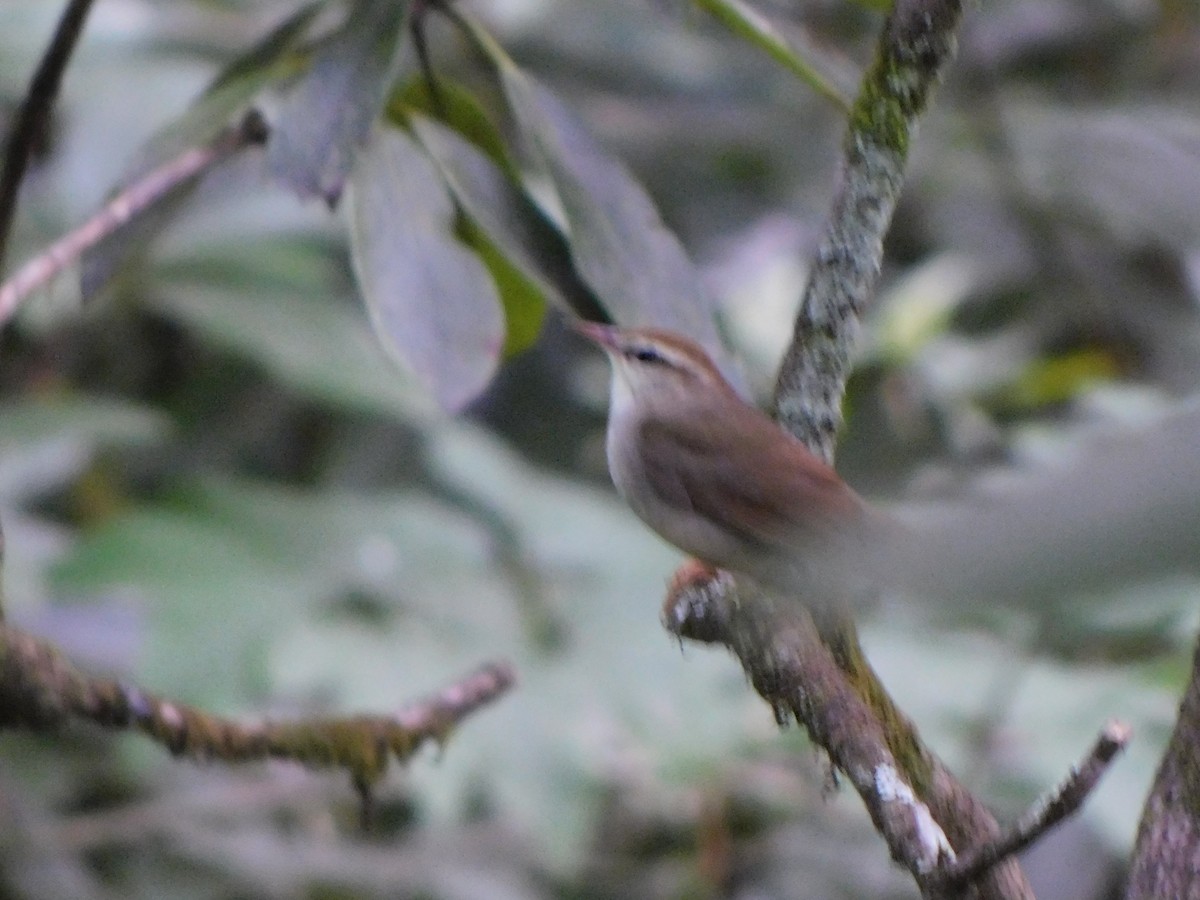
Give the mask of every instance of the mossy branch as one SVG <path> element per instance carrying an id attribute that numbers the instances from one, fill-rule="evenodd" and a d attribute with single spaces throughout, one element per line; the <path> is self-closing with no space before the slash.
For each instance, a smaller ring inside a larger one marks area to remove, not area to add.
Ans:
<path id="1" fill-rule="evenodd" d="M 239 723 L 147 692 L 116 680 L 94 677 L 75 668 L 50 644 L 13 628 L 0 625 L 0 728 L 24 727 L 43 731 L 60 728 L 80 719 L 106 728 L 139 730 L 174 755 L 233 764 L 273 758 L 293 761 L 312 768 L 346 770 L 363 799 L 364 819 L 369 817 L 371 790 L 385 775 L 391 760 L 403 763 L 428 741 L 444 744 L 456 727 L 470 715 L 503 695 L 515 682 L 515 672 L 508 663 L 489 663 L 435 694 L 392 714 L 300 719 L 293 722 Z"/>
<path id="2" fill-rule="evenodd" d="M 755 686 L 783 722 L 795 716 L 862 797 L 893 858 L 911 872 L 926 897 L 946 896 L 947 887 L 935 875 L 954 860 L 956 850 L 996 842 L 1002 833 L 997 822 L 924 745 L 913 725 L 892 700 L 868 663 L 849 619 L 824 617 L 819 625 L 795 602 L 750 595 L 747 586 L 692 569 L 677 576 L 664 611 L 664 625 L 679 637 L 725 644 L 736 654 Z M 844 394 L 862 318 L 874 296 L 881 269 L 883 242 L 899 197 L 911 141 L 932 92 L 953 55 L 963 6 L 959 0 L 897 0 L 886 22 L 849 117 L 837 189 L 797 316 L 793 339 L 780 368 L 773 405 L 778 422 L 826 460 L 832 461 Z M 984 871 L 967 890 L 980 897 L 1030 897 L 1032 892 L 1015 862 L 1007 857 Z"/>

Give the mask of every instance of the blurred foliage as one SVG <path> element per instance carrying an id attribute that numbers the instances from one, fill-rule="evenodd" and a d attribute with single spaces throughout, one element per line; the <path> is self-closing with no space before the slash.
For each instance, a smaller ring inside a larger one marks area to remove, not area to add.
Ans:
<path id="1" fill-rule="evenodd" d="M 426 24 L 436 82 L 424 83 L 401 22 L 405 4 L 110 0 L 97 6 L 24 193 L 11 259 L 18 261 L 85 217 L 111 190 L 259 102 L 285 139 L 229 164 L 99 250 L 39 297 L 0 338 L 0 512 L 6 533 L 5 613 L 100 669 L 221 712 L 260 716 L 395 708 L 490 656 L 512 657 L 523 676 L 518 692 L 468 723 L 441 754 L 383 788 L 379 832 L 356 834 L 348 786 L 279 765 L 239 773 L 172 762 L 134 738 L 0 735 L 0 893 L 9 896 L 725 896 L 911 896 L 852 798 L 822 804 L 824 774 L 799 735 L 781 735 L 730 659 L 689 648 L 682 659 L 657 627 L 657 606 L 674 559 L 607 491 L 599 440 L 607 373 L 563 331 L 558 308 L 676 324 L 716 345 L 719 323 L 758 390 L 769 384 L 835 177 L 842 112 L 793 77 L 801 55 L 824 74 L 864 64 L 881 19 L 869 3 L 754 4 L 756 28 L 732 34 L 707 14 L 680 3 L 461 3 L 479 21 L 473 38 L 434 15 Z M 839 464 L 851 482 L 882 498 L 941 488 L 998 461 L 1020 466 L 1069 449 L 1091 423 L 1146 420 L 1195 392 L 1200 360 L 1200 125 L 1200 24 L 1190 3 L 1008 0 L 969 10 L 958 61 L 923 127 L 890 241 L 878 315 L 868 325 Z M 1012 812 L 1057 780 L 1110 715 L 1132 722 L 1138 739 L 1088 807 L 1086 822 L 1111 852 L 1127 845 L 1184 677 L 1197 584 L 1168 576 L 1107 596 L 1058 597 L 1038 616 L 1026 610 L 882 608 L 865 627 L 870 656 L 932 744 L 1003 812 Z M 0 112 L 17 104 L 59 8 L 41 0 L 0 4 Z M 1070 875 L 1033 871 L 1047 885 L 1081 882 L 1090 866 L 1067 856 Z M 743 2 L 702 4 L 747 14 Z"/>

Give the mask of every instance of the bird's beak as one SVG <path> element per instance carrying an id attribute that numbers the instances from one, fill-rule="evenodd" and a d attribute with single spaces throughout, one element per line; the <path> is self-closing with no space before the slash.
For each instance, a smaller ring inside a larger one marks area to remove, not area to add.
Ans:
<path id="1" fill-rule="evenodd" d="M 595 343 L 603 349 L 607 351 L 615 350 L 618 346 L 617 335 L 617 328 L 587 321 L 579 321 L 573 323 L 572 327 L 576 332 Z"/>

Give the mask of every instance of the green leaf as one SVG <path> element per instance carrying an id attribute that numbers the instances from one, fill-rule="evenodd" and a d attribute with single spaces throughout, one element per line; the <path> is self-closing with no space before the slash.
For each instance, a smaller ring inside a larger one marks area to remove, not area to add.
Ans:
<path id="1" fill-rule="evenodd" d="M 1069 352 L 1035 360 L 1026 365 L 1014 381 L 997 389 L 984 402 L 998 411 L 1010 414 L 1040 409 L 1046 406 L 1066 402 L 1101 383 L 1113 381 L 1122 375 L 1120 362 L 1114 353 L 1099 347 L 1083 347 Z"/>
<path id="2" fill-rule="evenodd" d="M 461 85 L 444 78 L 438 78 L 436 99 L 428 81 L 424 77 L 411 79 L 392 93 L 387 105 L 386 116 L 394 124 L 411 130 L 414 118 L 426 118 L 435 120 L 461 135 L 475 147 L 482 151 L 508 176 L 515 179 L 517 171 L 508 155 L 503 136 L 473 95 Z"/>
<path id="3" fill-rule="evenodd" d="M 551 302 L 589 318 L 596 318 L 596 300 L 579 278 L 571 264 L 569 248 L 561 233 L 549 222 L 541 211 L 485 153 L 453 131 L 426 118 L 414 115 L 410 120 L 414 133 L 438 168 L 462 210 L 483 232 L 500 253 Z"/>
<path id="4" fill-rule="evenodd" d="M 398 47 L 410 5 L 400 0 L 357 0 L 345 25 L 318 45 L 309 70 L 286 99 L 273 125 L 267 152 L 268 165 L 273 175 L 303 198 L 319 196 L 331 204 L 335 203 L 354 164 L 355 153 L 366 138 L 383 105 L 394 73 Z"/>
<path id="5" fill-rule="evenodd" d="M 773 59 L 782 65 L 820 94 L 831 100 L 847 113 L 850 108 L 850 100 L 819 71 L 796 52 L 765 17 L 743 0 L 696 0 L 697 4 L 716 17 L 734 33 L 762 49 Z"/>
<path id="6" fill-rule="evenodd" d="M 913 266 L 888 289 L 870 330 L 872 346 L 866 350 L 865 356 L 876 355 L 889 364 L 909 365 L 926 351 L 929 343 L 945 334 L 956 312 L 979 285 L 979 268 L 962 255 L 946 252 Z"/>
<path id="7" fill-rule="evenodd" d="M 677 237 L 666 228 L 647 193 L 622 164 L 597 144 L 578 121 L 551 92 L 521 71 L 486 32 L 472 24 L 472 35 L 495 64 L 519 130 L 557 193 L 576 270 L 616 321 L 625 325 L 654 325 L 679 331 L 697 340 L 732 378 L 737 376 L 718 335 L 714 303 Z"/>
<path id="8" fill-rule="evenodd" d="M 133 171 L 143 172 L 167 160 L 188 148 L 207 144 L 236 118 L 264 88 L 294 75 L 303 67 L 304 60 L 298 46 L 323 3 L 310 3 L 303 6 L 222 70 L 196 101 L 177 119 L 158 131 L 139 152 Z"/>
<path id="9" fill-rule="evenodd" d="M 241 99 L 232 104 L 234 108 L 254 94 L 260 86 L 284 75 L 295 73 L 299 62 L 294 52 L 298 41 L 303 37 L 313 20 L 328 4 L 320 0 L 303 5 L 247 51 L 225 67 L 206 90 L 204 97 L 211 100 L 218 97 L 231 101 L 230 92 Z"/>
<path id="10" fill-rule="evenodd" d="M 546 311 L 546 301 L 538 287 L 515 266 L 508 259 L 471 220 L 464 217 L 460 222 L 459 230 L 465 240 L 475 251 L 492 276 L 504 310 L 506 337 L 503 353 L 505 357 L 519 353 L 532 345 L 540 334 Z"/>
<path id="11" fill-rule="evenodd" d="M 381 128 L 373 132 L 352 175 L 349 211 L 354 270 L 377 334 L 384 345 L 448 410 L 458 410 L 482 391 L 496 369 L 504 343 L 504 322 L 499 298 L 489 272 L 476 255 L 454 237 L 455 209 L 435 167 L 408 134 L 394 128 Z"/>

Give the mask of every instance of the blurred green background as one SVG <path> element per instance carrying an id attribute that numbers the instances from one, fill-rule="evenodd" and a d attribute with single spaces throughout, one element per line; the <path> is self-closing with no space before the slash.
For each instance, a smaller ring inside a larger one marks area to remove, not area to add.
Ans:
<path id="1" fill-rule="evenodd" d="M 6 538 L 5 611 L 11 622 L 58 643 L 80 664 L 222 714 L 249 717 L 392 710 L 494 657 L 510 658 L 521 672 L 518 690 L 467 722 L 441 753 L 425 755 L 380 787 L 377 829 L 357 832 L 353 792 L 339 776 L 276 763 L 233 770 L 174 761 L 142 740 L 80 728 L 53 737 L 0 733 L 0 897 L 915 897 L 850 793 L 831 795 L 825 764 L 795 729 L 781 733 L 733 660 L 716 651 L 674 645 L 658 624 L 658 608 L 678 554 L 648 533 L 611 493 L 601 451 L 607 368 L 548 311 L 535 344 L 509 357 L 488 389 L 459 416 L 449 416 L 379 348 L 353 283 L 343 212 L 295 200 L 246 157 L 210 176 L 111 290 L 81 306 L 76 270 L 33 299 L 0 338 L 0 509 Z M 850 391 L 838 468 L 865 495 L 894 500 L 1001 465 L 1032 466 L 1067 455 L 1095 424 L 1148 422 L 1195 391 L 1200 353 L 1200 25 L 1194 3 L 1007 0 L 969 9 L 958 59 L 922 128 L 887 251 L 883 287 Z M 729 341 L 765 398 L 835 181 L 842 114 L 772 61 L 687 3 L 482 1 L 466 4 L 524 67 L 550 86 L 641 179 L 718 296 Z M 1119 591 L 1066 598 L 1045 616 L 1026 609 L 880 609 L 863 623 L 868 655 L 928 741 L 1002 816 L 1015 814 L 1064 774 L 1109 716 L 1131 722 L 1137 739 L 1086 809 L 1030 867 L 1042 897 L 1106 897 L 1173 719 L 1197 622 L 1195 580 L 1167 573 Z M 221 68 L 296 8 L 293 2 L 98 2 L 25 186 L 9 268 L 94 211 L 158 130 L 178 116 Z M 864 3 L 760 3 L 784 34 L 852 90 L 882 19 Z M 0 7 L 0 123 L 10 120 L 60 10 L 44 0 L 6 0 Z M 487 94 L 479 61 L 437 20 L 429 30 L 436 67 Z"/>

